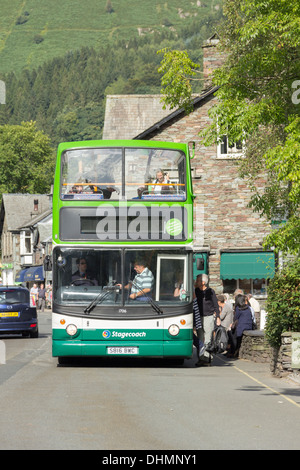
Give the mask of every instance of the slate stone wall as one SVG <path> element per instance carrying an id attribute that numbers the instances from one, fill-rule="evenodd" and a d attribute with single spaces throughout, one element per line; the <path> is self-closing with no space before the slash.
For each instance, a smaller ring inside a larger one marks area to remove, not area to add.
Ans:
<path id="1" fill-rule="evenodd" d="M 270 363 L 270 372 L 279 378 L 287 376 L 292 376 L 300 381 L 300 368 L 297 368 L 292 362 L 292 347 L 294 336 L 297 335 L 300 337 L 300 333 L 295 333 L 287 332 L 282 334 L 281 339 L 281 344 L 280 348 L 276 349 L 269 346 L 266 339 L 264 330 L 255 330 L 251 331 L 244 331 L 239 352 L 239 358 L 260 363 Z"/>
<path id="2" fill-rule="evenodd" d="M 217 146 L 205 147 L 199 135 L 200 131 L 206 128 L 210 123 L 208 112 L 215 102 L 215 98 L 211 97 L 199 108 L 189 115 L 173 123 L 155 136 L 152 140 L 173 141 L 180 141 L 185 142 L 196 141 L 195 157 L 192 161 L 193 177 L 193 189 L 196 196 L 195 203 L 195 249 L 205 247 L 210 250 L 209 267 L 210 286 L 214 288 L 218 294 L 223 292 L 223 287 L 220 278 L 220 249 L 261 249 L 261 243 L 265 235 L 269 233 L 270 227 L 266 221 L 248 207 L 251 195 L 251 191 L 247 186 L 245 181 L 238 177 L 237 159 L 219 159 L 217 153 Z M 264 185 L 263 178 L 258 184 Z"/>
<path id="3" fill-rule="evenodd" d="M 270 363 L 273 355 L 272 348 L 268 344 L 266 340 L 264 330 L 253 330 L 251 331 L 244 331 L 241 346 L 239 352 L 239 358 L 245 359 L 260 363 Z"/>

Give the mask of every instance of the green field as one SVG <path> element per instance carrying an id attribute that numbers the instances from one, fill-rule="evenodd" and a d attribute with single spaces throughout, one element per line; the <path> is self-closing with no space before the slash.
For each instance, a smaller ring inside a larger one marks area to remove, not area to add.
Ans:
<path id="1" fill-rule="evenodd" d="M 12 71 L 19 72 L 24 68 L 36 68 L 47 60 L 63 55 L 68 51 L 78 49 L 83 46 L 92 46 L 96 48 L 104 44 L 111 44 L 121 39 L 126 40 L 145 34 L 155 34 L 168 28 L 172 31 L 176 31 L 188 23 L 196 20 L 205 14 L 215 11 L 221 7 L 221 0 L 192 1 L 182 0 L 171 0 L 167 1 L 153 0 L 110 0 L 113 10 L 112 14 L 106 11 L 107 0 L 1 0 L 0 33 L 0 74 Z"/>

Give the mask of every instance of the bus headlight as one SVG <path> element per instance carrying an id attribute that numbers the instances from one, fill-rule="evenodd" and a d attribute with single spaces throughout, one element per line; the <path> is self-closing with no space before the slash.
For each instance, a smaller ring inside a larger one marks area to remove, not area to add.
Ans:
<path id="1" fill-rule="evenodd" d="M 68 335 L 73 336 L 77 333 L 77 326 L 73 324 L 69 324 L 66 328 L 66 333 L 67 331 Z"/>
<path id="2" fill-rule="evenodd" d="M 174 324 L 172 324 L 168 329 L 169 334 L 172 336 L 177 336 L 179 333 L 180 329 L 178 325 Z"/>

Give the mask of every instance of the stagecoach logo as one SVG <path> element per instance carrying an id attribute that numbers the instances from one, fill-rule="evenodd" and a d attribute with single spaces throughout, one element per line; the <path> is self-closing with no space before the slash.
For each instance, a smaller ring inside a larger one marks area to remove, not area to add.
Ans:
<path id="1" fill-rule="evenodd" d="M 147 333 L 144 331 L 130 331 L 132 332 L 124 331 L 117 331 L 113 330 L 112 332 L 109 330 L 104 330 L 102 333 L 103 338 L 107 339 L 111 337 L 114 338 L 124 339 L 125 338 L 141 338 L 146 337 Z"/>
<path id="2" fill-rule="evenodd" d="M 180 220 L 176 218 L 173 218 L 169 220 L 168 221 L 165 228 L 167 233 L 170 235 L 175 236 L 179 235 L 183 230 L 183 226 L 181 221 Z"/>

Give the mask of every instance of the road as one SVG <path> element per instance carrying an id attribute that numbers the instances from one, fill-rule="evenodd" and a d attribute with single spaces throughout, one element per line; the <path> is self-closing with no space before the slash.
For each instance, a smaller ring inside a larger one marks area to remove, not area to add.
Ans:
<path id="1" fill-rule="evenodd" d="M 220 449 L 300 449 L 300 384 L 272 377 L 267 366 L 240 360 L 232 360 L 217 356 L 211 368 L 194 368 L 196 358 L 186 360 L 183 366 L 174 366 L 162 361 L 138 360 L 95 360 L 79 361 L 69 366 L 58 366 L 56 358 L 51 357 L 51 318 L 49 312 L 39 314 L 40 337 L 36 339 L 24 338 L 16 336 L 0 338 L 6 345 L 6 364 L 0 364 L 0 410 L 1 415 L 0 449 L 35 449 L 125 450 L 194 451 Z"/>

